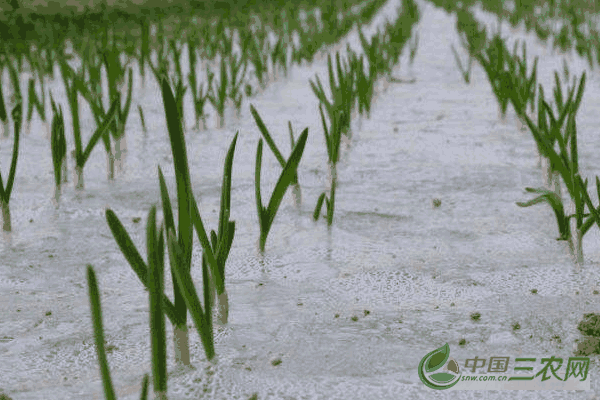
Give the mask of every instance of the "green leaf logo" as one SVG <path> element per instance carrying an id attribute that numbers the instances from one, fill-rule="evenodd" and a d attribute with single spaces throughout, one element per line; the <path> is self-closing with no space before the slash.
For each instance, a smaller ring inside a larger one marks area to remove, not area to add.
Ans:
<path id="1" fill-rule="evenodd" d="M 444 364 L 449 356 L 449 347 L 447 343 L 445 346 L 441 347 L 428 355 L 429 359 L 427 365 L 426 372 L 429 373 L 438 369 Z"/>
<path id="2" fill-rule="evenodd" d="M 453 380 L 455 376 L 455 375 L 447 373 L 437 373 L 430 376 L 430 379 L 437 381 L 435 382 L 443 383 L 447 383 Z"/>
<path id="3" fill-rule="evenodd" d="M 447 389 L 455 385 L 460 379 L 459 365 L 454 359 L 449 359 L 450 348 L 447 342 L 445 345 L 429 353 L 421 359 L 418 368 L 419 377 L 424 384 L 430 388 L 440 390 Z M 445 364 L 446 368 L 442 369 Z"/>

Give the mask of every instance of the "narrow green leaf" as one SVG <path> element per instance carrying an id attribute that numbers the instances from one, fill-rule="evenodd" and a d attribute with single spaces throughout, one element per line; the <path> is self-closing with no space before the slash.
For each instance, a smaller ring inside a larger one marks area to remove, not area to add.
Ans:
<path id="1" fill-rule="evenodd" d="M 600 209 L 596 208 L 593 204 L 591 200 L 587 191 L 587 179 L 585 184 L 580 175 L 577 175 L 576 180 L 582 194 L 583 200 L 588 207 L 592 216 L 586 220 L 580 228 L 583 237 L 591 227 L 595 221 L 600 228 Z M 597 176 L 596 178 L 596 183 L 597 191 L 600 191 L 600 182 Z"/>
<path id="2" fill-rule="evenodd" d="M 164 286 L 164 266 L 162 258 L 159 252 L 159 240 L 163 240 L 162 234 L 157 239 L 156 220 L 156 206 L 152 206 L 148 214 L 147 233 L 148 279 L 150 318 L 153 376 L 153 384 L 155 392 L 166 392 L 167 388 L 166 341 L 164 314 L 162 307 L 162 302 Z"/>
<path id="3" fill-rule="evenodd" d="M 22 113 L 22 104 L 23 103 L 19 102 L 12 111 L 12 115 L 14 123 L 14 136 L 12 156 L 11 164 L 6 187 L 4 190 L 4 198 L 6 203 L 9 203 L 9 201 L 13 186 L 16 172 L 16 168 L 18 156 L 20 137 L 20 124 Z"/>
<path id="4" fill-rule="evenodd" d="M 163 76 L 161 88 L 166 117 L 169 136 L 173 156 L 176 179 L 178 206 L 178 242 L 184 256 L 181 260 L 186 270 L 190 270 L 193 239 L 193 229 L 191 219 L 193 197 L 188 165 L 186 148 L 182 124 L 181 116 L 178 109 L 177 104 L 167 80 Z"/>
<path id="5" fill-rule="evenodd" d="M 104 336 L 100 298 L 99 291 L 95 274 L 93 267 L 88 264 L 87 269 L 87 275 L 89 295 L 93 323 L 97 357 L 99 362 L 105 397 L 106 400 L 115 400 L 116 398 L 113 387 L 106 355 L 104 344 Z"/>
<path id="6" fill-rule="evenodd" d="M 220 240 L 219 247 L 217 251 L 217 260 L 220 270 L 221 276 L 225 277 L 225 273 L 224 269 L 225 265 L 227 259 L 231 248 L 235 233 L 235 221 L 230 221 L 227 226 L 227 230 L 225 231 L 223 236 Z"/>
<path id="7" fill-rule="evenodd" d="M 28 102 L 26 119 L 29 123 L 31 121 L 34 107 L 35 100 L 34 100 L 36 97 L 34 85 L 35 85 L 34 80 L 33 78 L 30 78 L 28 82 Z"/>
<path id="8" fill-rule="evenodd" d="M 133 83 L 132 72 L 131 68 L 129 68 L 128 72 L 128 84 L 127 95 L 124 107 L 123 108 L 119 113 L 120 114 L 119 123 L 123 125 L 124 128 L 126 121 L 129 114 L 132 98 L 132 85 Z"/>
<path id="9" fill-rule="evenodd" d="M 170 230 L 167 237 L 169 250 L 169 255 L 176 279 L 176 283 L 180 290 L 200 336 L 205 351 L 206 357 L 209 361 L 215 356 L 212 332 L 212 328 L 209 323 L 208 319 L 212 317 L 208 309 L 204 310 L 198 296 L 190 275 L 177 260 L 182 259 L 183 253 L 178 244 L 173 230 Z M 205 268 L 203 268 L 203 279 L 204 281 Z"/>
<path id="10" fill-rule="evenodd" d="M 284 165 L 285 167 L 286 162 L 285 160 L 268 131 L 266 126 L 258 113 L 254 107 L 250 105 L 252 114 L 260 131 L 268 145 L 279 162 L 283 169 Z M 298 182 L 297 174 L 293 178 L 293 184 Z M 293 135 L 292 138 L 293 141 Z"/>
<path id="11" fill-rule="evenodd" d="M 147 280 L 148 268 L 132 241 L 129 235 L 115 213 L 110 209 L 106 209 L 105 213 L 108 225 L 118 245 L 126 259 L 142 283 L 147 287 Z"/>
<path id="12" fill-rule="evenodd" d="M 149 375 L 148 374 L 144 374 L 143 380 L 142 383 L 142 388 L 140 396 L 140 400 L 147 400 L 148 394 L 149 379 Z"/>
<path id="13" fill-rule="evenodd" d="M 260 185 L 261 177 L 262 154 L 262 150 L 263 144 L 262 139 L 259 140 L 257 147 L 255 170 L 255 192 L 256 202 L 258 214 L 259 224 L 262 232 L 264 228 L 265 224 L 265 210 L 262 202 L 261 193 L 261 189 Z"/>
<path id="14" fill-rule="evenodd" d="M 282 167 L 282 169 L 285 165 L 286 161 L 277 147 L 270 134 L 262 119 L 253 105 L 250 105 L 250 109 L 252 114 L 259 129 L 265 140 L 275 156 Z"/>
<path id="15" fill-rule="evenodd" d="M 202 257 L 202 262 L 203 291 L 204 297 L 204 307 L 205 311 L 204 315 L 206 328 L 205 333 L 207 337 L 206 341 L 214 342 L 214 338 L 212 318 L 213 309 L 212 298 L 212 292 L 213 288 L 211 287 L 209 273 L 207 264 L 206 257 Z M 219 294 L 223 291 L 218 291 Z"/>
<path id="16" fill-rule="evenodd" d="M 92 151 L 98 141 L 107 131 L 112 121 L 116 114 L 118 105 L 117 101 L 114 101 L 111 106 L 101 126 L 99 126 L 90 139 L 86 147 L 84 152 L 81 157 L 78 161 L 78 165 L 83 168 Z"/>
<path id="17" fill-rule="evenodd" d="M 308 136 L 308 128 L 306 128 L 300 136 L 298 141 L 283 170 L 272 194 L 268 205 L 265 211 L 267 222 L 267 227 L 270 228 L 280 204 L 287 189 L 293 178 L 301 159 Z"/>
<path id="18" fill-rule="evenodd" d="M 326 193 L 324 192 L 319 196 L 313 215 L 313 220 L 316 221 L 319 219 L 321 211 L 321 209 L 323 205 L 323 203 L 326 197 Z"/>
<path id="19" fill-rule="evenodd" d="M 427 357 L 427 361 L 425 367 L 425 372 L 428 373 L 435 371 L 441 368 L 447 360 L 449 356 L 450 350 L 448 344 L 445 345 L 428 354 Z"/>
<path id="20" fill-rule="evenodd" d="M 106 209 L 105 213 L 108 225 L 121 251 L 136 275 L 137 275 L 143 285 L 148 289 L 148 267 L 142 258 L 124 227 L 114 212 L 110 209 Z M 180 316 L 177 313 L 174 306 L 167 297 L 163 297 L 163 308 L 166 315 L 174 326 L 181 325 L 182 321 Z"/>
<path id="21" fill-rule="evenodd" d="M 319 109 L 319 110 L 323 127 L 324 134 L 327 148 L 328 157 L 330 162 L 334 162 L 337 161 L 333 159 L 333 146 L 332 139 L 330 135 L 321 105 L 320 104 Z"/>
<path id="22" fill-rule="evenodd" d="M 191 220 L 196 231 L 198 237 L 201 243 L 204 253 L 204 257 L 206 257 L 209 264 L 216 278 L 217 285 L 222 285 L 224 281 L 222 276 L 219 273 L 218 263 L 217 262 L 208 237 L 198 209 L 196 201 L 192 197 L 191 201 L 192 203 L 192 216 Z"/>
<path id="23" fill-rule="evenodd" d="M 225 159 L 221 197 L 221 205 L 219 219 L 218 238 L 222 237 L 229 221 L 231 205 L 230 202 L 231 194 L 232 167 L 235 148 L 239 132 L 237 132 L 233 139 Z"/>
<path id="24" fill-rule="evenodd" d="M 541 195 L 531 201 L 524 203 L 518 203 L 516 204 L 522 207 L 526 207 L 543 202 L 548 203 L 554 211 L 558 226 L 561 240 L 567 240 L 571 234 L 567 216 L 565 214 L 562 200 L 555 192 L 541 188 L 537 189 L 530 188 L 526 188 L 527 191 L 533 193 L 541 193 Z"/>
<path id="25" fill-rule="evenodd" d="M 288 121 L 288 125 L 290 138 L 291 147 L 292 151 L 295 145 L 295 141 L 293 133 L 291 121 Z"/>
<path id="26" fill-rule="evenodd" d="M 164 177 L 164 176 L 159 165 L 158 167 L 159 183 L 160 187 L 161 197 L 162 202 L 165 225 L 167 232 L 172 229 L 174 230 L 176 229 L 174 221 L 173 213 L 168 191 Z"/>
<path id="27" fill-rule="evenodd" d="M 576 114 L 577 111 L 581 102 L 586 81 L 586 72 L 584 71 L 581 77 L 579 85 L 575 99 L 573 104 L 572 105 L 572 114 Z"/>
<path id="28" fill-rule="evenodd" d="M 8 119 L 8 117 L 4 100 L 4 97 L 2 89 L 2 85 L 0 82 L 0 120 L 6 123 Z"/>
<path id="29" fill-rule="evenodd" d="M 139 104 L 138 106 L 138 110 L 141 124 L 143 132 L 146 133 L 147 133 L 147 127 L 146 127 L 144 115 L 142 107 Z"/>
<path id="30" fill-rule="evenodd" d="M 570 141 L 570 153 L 571 163 L 570 167 L 572 174 L 578 174 L 579 170 L 578 169 L 578 156 L 577 143 L 577 139 L 576 122 L 575 117 L 572 113 L 567 124 L 567 130 L 569 131 Z"/>
<path id="31" fill-rule="evenodd" d="M 54 170 L 55 184 L 57 187 L 61 185 L 62 164 L 65 159 L 67 149 L 66 148 L 66 142 L 64 130 L 64 121 L 62 113 L 62 109 L 58 112 L 54 111 L 51 127 L 51 150 Z M 53 108 L 56 110 L 55 104 L 52 104 Z"/>

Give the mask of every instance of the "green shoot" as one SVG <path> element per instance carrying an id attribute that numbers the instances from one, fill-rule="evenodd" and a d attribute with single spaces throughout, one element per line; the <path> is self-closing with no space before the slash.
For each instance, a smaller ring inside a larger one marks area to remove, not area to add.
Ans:
<path id="1" fill-rule="evenodd" d="M 488 37 L 486 27 L 481 25 L 476 21 L 471 13 L 467 11 L 459 11 L 457 14 L 457 28 L 459 31 L 461 42 L 464 48 L 467 49 L 470 55 L 478 54 L 484 50 L 488 41 Z"/>
<path id="2" fill-rule="evenodd" d="M 255 191 L 260 229 L 260 235 L 258 245 L 260 253 L 264 253 L 265 246 L 267 237 L 276 214 L 287 188 L 291 184 L 302 156 L 308 135 L 307 128 L 299 138 L 278 180 L 267 207 L 263 206 L 261 195 L 260 181 L 262 157 L 262 152 L 263 140 L 259 139 L 257 150 L 255 174 Z"/>
<path id="3" fill-rule="evenodd" d="M 76 189 L 81 190 L 84 188 L 83 175 L 83 168 L 97 142 L 103 137 L 110 127 L 114 118 L 117 114 L 118 100 L 114 100 L 104 119 L 91 137 L 85 149 L 83 148 L 79 118 L 78 93 L 81 86 L 82 79 L 76 75 L 64 60 L 61 60 L 61 69 L 66 92 L 68 98 L 72 116 L 73 128 L 73 133 L 75 141 L 75 157 L 76 165 L 75 169 L 76 177 Z"/>
<path id="4" fill-rule="evenodd" d="M 285 167 L 286 161 L 277 147 L 268 130 L 262 119 L 253 105 L 250 105 L 251 112 L 260 131 L 267 144 L 275 156 L 283 169 Z M 297 173 L 296 171 L 290 184 L 293 186 L 293 190 L 296 207 L 299 207 L 301 202 L 301 191 L 298 179 Z M 291 122 L 289 126 L 292 149 L 294 148 L 294 140 L 293 133 L 291 129 Z M 304 128 L 307 133 L 309 128 Z"/>
<path id="5" fill-rule="evenodd" d="M 145 374 L 143 378 L 142 385 L 142 390 L 140 396 L 140 400 L 147 400 L 148 394 L 149 378 L 148 374 Z"/>
<path id="6" fill-rule="evenodd" d="M 53 115 L 51 130 L 51 148 L 55 182 L 55 190 L 54 201 L 57 206 L 61 195 L 61 185 L 66 175 L 66 152 L 67 154 L 66 140 L 64 130 L 64 120 L 61 106 L 57 109 L 53 99 L 51 99 Z"/>
<path id="7" fill-rule="evenodd" d="M 2 122 L 3 126 L 3 137 L 6 137 L 5 138 L 9 136 L 9 122 L 8 115 L 6 109 L 2 88 L 2 84 L 0 81 L 0 121 Z"/>
<path id="8" fill-rule="evenodd" d="M 339 160 L 339 151 L 341 140 L 342 135 L 340 122 L 343 117 L 342 113 L 338 112 L 334 114 L 334 116 L 331 120 L 331 126 L 328 128 L 324 114 L 320 104 L 319 108 L 326 144 L 327 147 L 328 161 L 330 165 L 335 165 Z"/>
<path id="9" fill-rule="evenodd" d="M 218 315 L 218 323 L 227 324 L 229 306 L 227 292 L 225 291 L 224 274 L 225 265 L 233 239 L 235 228 L 235 222 L 229 221 L 231 178 L 231 174 L 234 150 L 237 139 L 236 134 L 226 157 L 223 182 L 218 234 L 212 231 L 211 235 L 212 245 L 209 239 L 203 224 L 195 201 L 192 196 L 192 223 L 195 228 L 205 254 L 203 264 L 207 259 L 211 272 L 211 290 L 216 291 L 219 300 Z M 167 231 L 174 231 L 175 227 L 172 209 L 164 177 L 159 166 L 159 178 L 164 212 Z M 182 299 L 182 292 L 175 291 L 175 299 Z M 173 280 L 175 276 L 173 271 Z"/>
<path id="10" fill-rule="evenodd" d="M 20 85 L 19 73 L 18 70 L 10 60 L 6 64 L 8 67 L 11 84 L 13 91 L 13 95 L 15 99 L 16 104 L 20 103 L 24 103 Z M 21 121 L 18 122 L 21 124 Z"/>
<path id="11" fill-rule="evenodd" d="M 144 134 L 147 134 L 147 127 L 146 127 L 144 115 L 142 107 L 139 104 L 138 106 L 138 111 L 142 128 Z"/>
<path id="12" fill-rule="evenodd" d="M 176 253 L 177 259 L 170 258 L 172 275 L 175 268 L 182 268 L 184 273 L 189 273 L 191 265 L 193 238 L 193 230 L 191 217 L 193 197 L 181 117 L 176 100 L 165 77 L 161 78 L 161 88 L 166 117 L 169 136 L 174 162 L 176 178 L 178 209 L 178 248 L 182 251 Z M 176 358 L 185 364 L 189 364 L 189 358 L 188 335 L 186 322 L 187 318 L 186 304 L 178 285 L 174 285 L 174 294 L 175 308 L 180 317 L 182 324 L 174 327 L 176 350 Z M 172 213 L 163 179 L 161 179 L 161 194 L 163 201 L 163 210 L 165 214 L 165 221 L 167 232 L 175 229 Z M 163 174 L 159 171 L 159 177 Z M 172 263 L 176 260 L 176 265 Z"/>
<path id="13" fill-rule="evenodd" d="M 105 214 L 108 225 L 114 238 L 122 253 L 134 272 L 138 277 L 143 285 L 149 289 L 149 268 L 142 258 L 139 252 L 135 246 L 130 236 L 114 212 L 110 209 L 106 209 Z M 164 312 L 174 326 L 180 325 L 184 322 L 171 301 L 166 296 L 162 296 L 162 308 Z M 147 252 L 151 250 L 149 248 Z"/>
<path id="14" fill-rule="evenodd" d="M 409 43 L 410 51 L 409 55 L 410 65 L 412 65 L 416 56 L 419 40 L 419 35 L 417 31 Z"/>
<path id="15" fill-rule="evenodd" d="M 181 66 L 181 57 L 182 49 L 175 40 L 169 40 L 169 46 L 171 50 L 177 82 L 183 82 L 183 76 Z"/>
<path id="16" fill-rule="evenodd" d="M 184 128 L 184 112 L 183 101 L 187 87 L 183 85 L 183 81 L 178 80 L 175 84 L 175 97 L 174 97 L 177 108 L 182 124 L 182 128 Z"/>
<path id="17" fill-rule="evenodd" d="M 42 86 L 41 101 L 35 90 L 35 80 L 31 78 L 29 79 L 28 94 L 28 106 L 26 120 L 27 122 L 25 130 L 27 134 L 30 130 L 30 126 L 34 108 L 35 108 L 41 119 L 44 123 L 46 121 L 45 106 L 45 93 Z"/>
<path id="18" fill-rule="evenodd" d="M 196 70 L 196 50 L 194 45 L 192 42 L 188 42 L 188 47 L 190 71 L 188 75 L 188 82 L 191 90 L 194 106 L 195 116 L 196 122 L 195 129 L 200 129 L 200 122 L 202 119 L 203 125 L 203 129 L 205 126 L 205 119 L 204 106 L 208 98 L 208 91 L 210 88 L 210 83 L 205 91 L 203 82 L 198 88 Z"/>
<path id="19" fill-rule="evenodd" d="M 452 52 L 453 52 L 456 63 L 466 84 L 470 84 L 470 76 L 472 67 L 472 63 L 473 57 L 469 54 L 468 62 L 466 67 L 464 67 L 456 50 L 453 45 L 452 47 L 451 45 Z"/>
<path id="20" fill-rule="evenodd" d="M 257 41 L 260 36 L 256 36 L 256 38 L 251 41 L 251 46 L 249 46 L 249 50 L 250 54 L 249 59 L 252 64 L 254 68 L 254 74 L 259 84 L 260 89 L 264 89 L 266 85 L 265 75 L 267 75 L 268 71 L 267 64 L 265 59 L 266 55 L 262 52 L 262 47 Z"/>
<path id="21" fill-rule="evenodd" d="M 482 52 L 475 54 L 475 58 L 479 61 L 485 71 L 499 105 L 499 109 L 501 120 L 505 119 L 508 104 L 510 96 L 510 91 L 506 89 L 511 87 L 511 76 L 507 69 L 507 51 L 505 46 L 505 42 L 498 33 L 491 40 Z"/>
<path id="22" fill-rule="evenodd" d="M 332 227 L 334 213 L 335 201 L 335 197 L 337 181 L 332 179 L 331 183 L 329 197 L 325 191 L 319 197 L 315 209 L 313 213 L 313 220 L 317 221 L 320 217 L 324 201 L 325 202 L 326 210 L 327 214 L 326 215 L 328 227 Z"/>
<path id="23" fill-rule="evenodd" d="M 208 268 L 204 262 L 202 272 L 203 278 L 204 306 L 203 308 L 190 275 L 178 261 L 184 257 L 184 253 L 178 244 L 173 230 L 168 231 L 168 241 L 169 255 L 173 269 L 178 289 L 181 293 L 189 310 L 202 342 L 207 360 L 211 361 L 215 357 L 214 342 L 214 337 L 212 323 L 212 315 L 211 292 Z"/>
<path id="24" fill-rule="evenodd" d="M 279 36 L 277 41 L 275 45 L 272 49 L 269 55 L 270 56 L 273 73 L 273 79 L 278 81 L 280 68 L 282 69 L 287 76 L 287 49 L 284 44 L 283 37 Z"/>
<path id="25" fill-rule="evenodd" d="M 94 328 L 94 337 L 103 385 L 105 397 L 106 400 L 116 400 L 116 396 L 114 391 L 104 345 L 104 336 L 100 298 L 96 277 L 93 267 L 88 264 L 87 269 L 87 275 L 90 303 L 92 314 L 92 320 Z"/>
<path id="26" fill-rule="evenodd" d="M 559 236 L 557 240 L 569 241 L 569 245 L 572 246 L 570 227 L 568 218 L 565 212 L 562 200 L 555 192 L 544 189 L 538 189 L 527 187 L 526 192 L 541 194 L 537 197 L 527 202 L 517 202 L 516 204 L 521 207 L 527 207 L 544 202 L 548 203 L 552 208 L 555 214 L 559 231 Z"/>
<path id="27" fill-rule="evenodd" d="M 185 295 L 181 286 L 175 283 L 177 271 L 185 276 L 189 275 L 191 264 L 191 256 L 193 235 L 192 216 L 192 208 L 195 204 L 193 198 L 182 124 L 177 103 L 165 76 L 153 68 L 154 73 L 161 83 L 161 88 L 176 173 L 178 208 L 178 234 L 177 252 L 173 252 L 171 242 L 169 245 L 172 276 L 174 280 L 174 305 L 163 296 L 163 308 L 174 326 L 175 360 L 185 365 L 189 365 L 189 350 L 187 324 L 187 311 Z M 121 224 L 113 213 L 107 211 L 107 219 L 117 242 L 132 267 L 144 285 L 148 286 L 147 279 L 147 269 Z M 173 239 L 175 230 L 174 218 L 162 172 L 159 167 L 159 176 L 165 221 L 165 229 L 172 234 L 169 240 Z"/>
<path id="28" fill-rule="evenodd" d="M 88 102 L 92 110 L 97 126 L 101 126 L 106 117 L 106 113 L 102 101 L 102 90 L 99 84 L 95 85 L 90 82 L 89 86 L 82 81 L 81 78 L 75 78 L 74 85 L 79 92 Z M 106 151 L 108 164 L 107 163 L 108 179 L 110 180 L 114 180 L 114 170 L 115 158 L 111 145 L 110 134 L 102 135 L 102 140 Z M 89 73 L 97 78 L 91 78 L 100 81 L 101 72 L 100 69 L 100 64 L 96 67 L 92 68 L 88 68 Z M 117 128 L 117 124 L 113 121 L 109 126 L 108 130 L 112 130 L 114 138 Z M 115 118 L 119 117 L 115 114 Z M 117 115 L 119 111 L 117 108 Z M 115 101 L 119 101 L 117 98 Z"/>
<path id="29" fill-rule="evenodd" d="M 77 184 L 76 188 L 81 190 L 84 186 L 83 179 L 83 169 L 85 164 L 89 158 L 93 149 L 100 139 L 106 136 L 103 136 L 108 133 L 113 118 L 117 115 L 118 109 L 118 100 L 115 100 L 112 105 L 102 123 L 96 130 L 91 137 L 84 151 L 78 152 L 76 151 L 76 164 Z M 105 140 L 108 140 L 107 136 Z"/>
<path id="30" fill-rule="evenodd" d="M 337 163 L 339 159 L 339 150 L 341 138 L 341 127 L 340 120 L 344 117 L 338 113 L 335 114 L 330 128 L 328 128 L 323 111 L 321 105 L 319 109 L 324 132 L 328 155 L 328 162 L 330 178 L 329 179 L 330 192 L 328 197 L 325 192 L 321 194 L 317 202 L 312 218 L 316 221 L 318 220 L 323 203 L 325 200 L 327 213 L 327 221 L 329 228 L 333 222 L 335 200 L 335 195 L 337 184 Z"/>
<path id="31" fill-rule="evenodd" d="M 18 156 L 22 115 L 22 103 L 18 103 L 12 111 L 11 115 L 14 123 L 14 130 L 15 134 L 14 139 L 12 159 L 8 176 L 6 187 L 4 186 L 1 174 L 0 175 L 0 208 L 2 209 L 3 229 L 6 232 L 11 232 L 12 229 L 9 203 L 15 177 Z"/>
<path id="32" fill-rule="evenodd" d="M 114 391 L 106 354 L 103 324 L 102 319 L 102 314 L 99 290 L 95 273 L 93 267 L 88 264 L 87 269 L 88 293 L 89 291 L 90 306 L 92 313 L 92 319 L 94 330 L 94 337 L 103 385 L 103 389 L 106 400 L 116 400 L 117 398 Z M 147 396 L 149 383 L 149 376 L 145 373 L 142 383 L 140 399 L 147 400 Z M 166 400 L 166 389 L 163 397 L 156 396 L 156 399 Z M 165 366 L 165 389 L 166 387 L 166 364 Z M 153 356 L 153 362 L 156 360 Z M 162 240 L 162 232 L 160 237 Z"/>
<path id="33" fill-rule="evenodd" d="M 341 62 L 339 51 L 336 55 L 336 72 L 334 72 L 332 60 L 330 55 L 328 55 L 328 61 L 329 81 L 332 100 L 328 100 L 318 75 L 316 78 L 316 85 L 311 79 L 310 84 L 312 89 L 316 96 L 325 107 L 328 114 L 329 114 L 330 120 L 334 120 L 336 112 L 341 112 L 347 117 L 339 121 L 342 133 L 349 135 L 350 123 L 350 116 L 354 107 L 355 97 L 354 73 L 350 71 L 346 61 Z"/>
<path id="34" fill-rule="evenodd" d="M 295 145 L 295 140 L 292 127 L 291 121 L 288 121 L 289 134 L 290 138 L 290 139 L 291 148 L 292 152 Z"/>
<path id="35" fill-rule="evenodd" d="M 368 74 L 364 64 L 364 57 L 362 54 L 359 58 L 353 51 L 351 61 L 352 69 L 356 75 L 356 92 L 358 103 L 358 110 L 360 115 L 366 114 L 367 118 L 370 118 L 371 103 L 374 95 L 374 85 L 376 76 L 371 74 L 370 70 Z"/>
<path id="36" fill-rule="evenodd" d="M 139 59 L 139 64 L 138 68 L 142 79 L 142 84 L 145 85 L 145 67 L 150 57 L 150 44 L 149 46 L 150 28 L 149 23 L 147 18 L 141 18 L 141 45 L 139 48 L 140 52 Z"/>
<path id="37" fill-rule="evenodd" d="M 559 173 L 570 195 L 575 213 L 567 218 L 575 217 L 575 227 L 569 231 L 576 231 L 575 245 L 570 245 L 571 252 L 577 264 L 583 264 L 582 242 L 584 222 L 585 190 L 577 182 L 577 177 L 579 172 L 576 127 L 575 116 L 582 99 L 586 76 L 584 71 L 580 80 L 576 96 L 574 87 L 572 88 L 566 101 L 562 107 L 561 119 L 566 118 L 567 123 L 563 137 L 560 127 L 550 130 L 550 138 L 538 129 L 526 115 L 524 117 L 543 155 L 549 159 L 553 169 Z M 558 153 L 554 147 L 554 140 L 558 143 L 559 149 Z M 553 120 L 549 106 L 545 105 L 551 119 Z M 551 120 L 551 126 L 556 127 L 559 123 Z"/>
<path id="38" fill-rule="evenodd" d="M 213 85 L 211 88 L 210 94 L 208 94 L 208 99 L 218 114 L 217 123 L 217 129 L 223 128 L 225 123 L 224 116 L 228 90 L 228 80 L 227 65 L 224 57 L 221 57 L 220 68 L 220 79 L 217 85 L 213 80 Z"/>
<path id="39" fill-rule="evenodd" d="M 246 60 L 242 57 L 238 58 L 235 54 L 230 56 L 228 61 L 229 69 L 229 76 L 228 81 L 230 82 L 230 86 L 228 95 L 234 105 L 236 112 L 236 116 L 239 118 L 241 111 L 242 97 L 243 99 L 242 85 L 244 82 L 247 66 Z"/>
<path id="40" fill-rule="evenodd" d="M 581 231 L 582 237 L 590 229 L 594 222 L 600 227 L 600 207 L 595 207 L 592 202 L 587 191 L 587 178 L 584 183 L 580 175 L 577 175 L 576 179 L 582 193 L 584 201 L 590 211 L 590 216 L 581 227 Z M 600 179 L 596 176 L 596 188 L 600 200 Z"/>
<path id="41" fill-rule="evenodd" d="M 319 197 L 317 201 L 317 203 L 315 209 L 313 213 L 313 218 L 316 222 L 320 217 L 321 213 L 320 213 L 324 202 L 326 198 L 326 194 L 324 191 Z"/>
<path id="42" fill-rule="evenodd" d="M 167 356 L 164 312 L 162 308 L 162 303 L 164 282 L 164 244 L 163 227 L 161 226 L 157 233 L 156 224 L 156 206 L 152 206 L 149 213 L 147 226 L 148 276 L 148 281 L 150 312 L 150 325 L 153 372 L 153 384 L 155 395 L 155 399 L 166 400 L 167 386 L 167 365 L 166 356 Z"/>
<path id="43" fill-rule="evenodd" d="M 125 133 L 125 126 L 129 113 L 131 104 L 132 96 L 132 71 L 133 70 L 129 69 L 129 75 L 127 93 L 126 99 L 123 108 L 119 107 L 116 118 L 118 122 L 118 128 L 116 137 L 115 148 L 115 157 L 120 163 L 122 159 L 122 153 L 128 151 L 126 150 Z M 120 92 L 118 97 L 119 101 L 120 106 Z"/>
<path id="44" fill-rule="evenodd" d="M 224 325 L 228 323 L 229 306 L 228 297 L 225 287 L 225 266 L 232 244 L 235 232 L 235 221 L 229 221 L 231 205 L 231 183 L 233 158 L 238 135 L 236 133 L 225 159 L 219 219 L 219 224 L 217 232 L 211 230 L 211 241 L 213 256 L 208 256 L 203 258 L 203 262 L 214 259 L 216 263 L 210 265 L 211 269 L 211 278 L 215 281 L 212 285 L 216 291 L 218 301 L 217 314 L 217 319 L 220 324 Z M 198 234 L 203 240 L 203 246 L 207 244 L 201 234 L 203 229 L 199 213 L 195 205 L 194 207 L 194 224 Z M 210 253 L 206 249 L 205 253 Z"/>
<path id="45" fill-rule="evenodd" d="M 509 97 L 518 116 L 521 123 L 522 128 L 524 128 L 524 121 L 523 114 L 527 112 L 527 108 L 529 105 L 533 112 L 535 103 L 537 72 L 537 67 L 538 57 L 535 58 L 533 67 L 531 71 L 531 75 L 528 75 L 526 45 L 522 44 L 522 56 L 517 55 L 517 47 L 518 43 L 515 43 L 513 55 L 507 57 L 508 68 L 511 82 L 507 89 L 510 93 Z"/>

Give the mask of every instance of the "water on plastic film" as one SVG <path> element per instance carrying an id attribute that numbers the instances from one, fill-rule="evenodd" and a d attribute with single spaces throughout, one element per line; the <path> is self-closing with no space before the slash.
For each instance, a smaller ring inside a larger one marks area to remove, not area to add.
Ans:
<path id="1" fill-rule="evenodd" d="M 513 203 L 525 199 L 524 187 L 542 184 L 531 136 L 517 130 L 513 114 L 504 125 L 496 120 L 496 105 L 482 70 L 474 66 L 472 85 L 463 85 L 453 63 L 449 45 L 455 38 L 453 19 L 421 2 L 420 46 L 414 69 L 409 71 L 405 57 L 397 75 L 412 74 L 418 81 L 411 85 L 392 84 L 374 105 L 372 118 L 357 129 L 338 172 L 339 181 L 335 221 L 330 236 L 323 220 L 314 225 L 310 217 L 318 195 L 326 186 L 326 156 L 316 102 L 307 81 L 317 73 L 324 78 L 324 59 L 307 68 L 295 68 L 292 80 L 273 83 L 253 102 L 282 149 L 289 151 L 287 120 L 291 120 L 297 132 L 309 125 L 309 139 L 299 171 L 303 194 L 302 210 L 295 210 L 290 195 L 286 197 L 269 236 L 265 259 L 260 261 L 255 248 L 258 235 L 253 186 L 255 151 L 259 134 L 246 107 L 241 121 L 228 120 L 227 129 L 187 133 L 186 138 L 193 186 L 206 226 L 216 227 L 224 156 L 236 130 L 240 129 L 233 170 L 232 219 L 236 221 L 236 235 L 226 271 L 231 308 L 229 325 L 216 331 L 217 373 L 209 375 L 195 327 L 190 332 L 192 371 L 174 369 L 170 323 L 168 328 L 169 398 L 246 399 L 256 392 L 259 399 L 361 399 L 429 398 L 431 394 L 418 379 L 416 368 L 423 355 L 448 341 L 455 359 L 494 355 L 571 356 L 581 314 L 598 310 L 598 239 L 596 231 L 584 239 L 586 265 L 576 274 L 564 246 L 552 240 L 557 234 L 551 210 L 542 206 L 522 210 Z M 128 123 L 128 151 L 124 170 L 113 183 L 107 183 L 104 149 L 96 149 L 85 169 L 85 192 L 75 194 L 71 175 L 57 211 L 52 204 L 52 167 L 48 142 L 35 121 L 30 136 L 24 136 L 11 205 L 14 233 L 0 241 L 0 388 L 14 399 L 103 399 L 93 339 L 85 270 L 86 263 L 93 264 L 98 276 L 112 377 L 119 399 L 137 399 L 142 375 L 151 371 L 150 361 L 147 293 L 121 254 L 105 222 L 104 207 L 115 210 L 139 249 L 145 245 L 145 222 L 150 205 L 159 202 L 157 164 L 163 169 L 172 196 L 176 190 L 159 89 L 150 78 L 145 88 L 136 87 L 150 130 L 144 137 L 134 107 Z M 595 154 L 585 148 L 598 148 L 593 127 L 596 76 L 591 75 L 579 116 L 582 170 L 589 176 L 599 174 Z M 439 398 L 564 398 L 561 392 L 440 392 Z M 269 151 L 265 151 L 262 180 L 265 193 L 272 188 L 281 168 Z M 200 286 L 198 245 L 196 241 L 193 279 Z M 8 160 L 10 147 L 0 141 L 0 159 Z M 594 392 L 599 369 L 593 362 L 590 371 Z M 93 119 L 83 118 L 83 131 L 94 130 Z M 590 393 L 568 393 L 571 398 L 591 399 Z M 549 77 L 548 63 L 540 63 L 540 74 Z M 432 208 L 432 198 L 442 199 L 440 208 Z M 469 319 L 475 310 L 481 314 L 479 322 Z M 52 90 L 61 94 L 61 84 L 52 83 Z M 189 126 L 194 110 L 186 109 Z M 165 292 L 172 293 L 169 278 Z"/>

